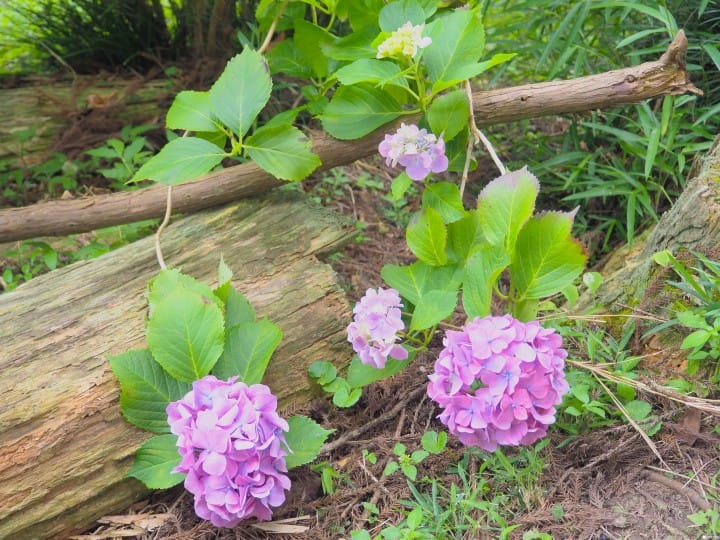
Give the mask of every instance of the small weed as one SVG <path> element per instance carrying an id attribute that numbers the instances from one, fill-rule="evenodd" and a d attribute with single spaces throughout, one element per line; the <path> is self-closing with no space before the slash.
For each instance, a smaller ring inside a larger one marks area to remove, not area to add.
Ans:
<path id="1" fill-rule="evenodd" d="M 142 134 L 156 127 L 151 125 L 143 125 L 139 126 L 126 126 L 121 129 L 120 138 L 112 138 L 108 140 L 100 147 L 84 152 L 94 158 L 94 164 L 100 174 L 111 181 L 110 188 L 118 190 L 128 189 L 126 184 L 140 167 L 153 156 L 153 151 L 148 141 Z"/>

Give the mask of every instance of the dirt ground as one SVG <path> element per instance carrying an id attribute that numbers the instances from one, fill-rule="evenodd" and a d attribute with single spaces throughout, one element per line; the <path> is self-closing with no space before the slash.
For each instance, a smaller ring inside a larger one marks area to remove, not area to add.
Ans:
<path id="1" fill-rule="evenodd" d="M 663 427 L 653 438 L 661 460 L 631 425 L 615 425 L 572 437 L 555 429 L 541 454 L 547 465 L 534 485 L 520 485 L 490 476 L 487 480 L 490 491 L 507 494 L 507 507 L 514 509 L 509 525 L 520 525 L 508 537 L 521 539 L 525 531 L 545 532 L 557 539 L 657 539 L 696 538 L 700 535 L 686 516 L 709 506 L 706 495 L 714 490 L 720 469 L 719 439 L 709 433 L 714 426 L 714 418 L 701 417 L 699 426 L 689 427 L 687 411 L 674 404 L 656 401 L 654 413 L 663 419 Z M 421 435 L 428 429 L 441 430 L 436 409 L 425 395 L 425 384 L 440 346 L 439 338 L 430 352 L 420 355 L 405 372 L 367 388 L 358 404 L 347 410 L 335 408 L 327 398 L 317 398 L 305 412 L 323 425 L 336 429 L 319 459 L 328 462 L 340 476 L 331 496 L 322 493 L 319 474 L 306 465 L 290 472 L 293 485 L 286 504 L 274 513 L 279 532 L 269 532 L 250 522 L 232 530 L 215 528 L 195 517 L 191 498 L 181 487 L 158 493 L 126 510 L 124 518 L 115 517 L 88 530 L 82 538 L 97 540 L 117 537 L 151 539 L 349 539 L 349 531 L 363 528 L 374 534 L 403 518 L 399 501 L 413 497 L 402 474 L 383 477 L 382 472 L 396 442 L 403 442 L 410 452 L 418 448 Z M 367 288 L 381 286 L 380 270 L 385 263 L 410 262 L 402 229 L 389 223 L 382 211 L 378 194 L 349 185 L 348 197 L 333 197 L 331 207 L 362 222 L 366 241 L 347 245 L 339 261 L 332 261 L 351 299 L 358 299 Z M 446 486 L 460 483 L 459 475 L 448 470 L 463 457 L 464 448 L 451 438 L 447 452 L 427 458 L 419 467 L 417 487 L 428 485 L 421 480 L 427 476 Z M 344 171 L 350 177 L 369 172 L 389 184 L 390 174 L 379 162 L 358 163 Z M 470 179 L 475 186 L 493 177 L 492 164 L 481 164 L 481 170 Z M 497 530 L 462 532 L 452 538 L 498 538 Z M 467 461 L 467 470 L 483 476 L 481 454 L 473 454 Z M 377 454 L 375 466 L 362 457 L 363 449 Z M 320 181 L 317 177 L 303 183 L 310 194 Z M 87 143 L 90 148 L 115 133 L 106 133 Z M 372 514 L 362 502 L 375 504 L 379 512 Z M 143 525 L 149 528 L 147 533 L 135 534 Z M 518 452 L 510 448 L 505 454 L 511 458 Z M 289 525 L 305 529 L 290 533 Z M 479 510 L 475 519 L 485 522 Z"/>

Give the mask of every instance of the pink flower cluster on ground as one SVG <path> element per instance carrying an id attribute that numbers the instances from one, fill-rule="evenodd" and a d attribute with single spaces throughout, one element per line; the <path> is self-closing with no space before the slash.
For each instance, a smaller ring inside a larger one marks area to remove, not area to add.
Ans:
<path id="1" fill-rule="evenodd" d="M 378 288 L 377 290 L 368 289 L 365 296 L 356 304 L 354 310 L 354 320 L 348 327 L 348 340 L 352 345 L 361 362 L 379 369 L 384 367 L 389 356 L 397 360 L 405 360 L 408 356 L 408 352 L 401 346 L 395 343 L 398 339 L 397 332 L 404 330 L 404 324 L 401 318 L 401 299 L 397 290 Z"/>
<path id="2" fill-rule="evenodd" d="M 555 420 L 556 407 L 569 389 L 564 373 L 564 366 L 567 353 L 562 347 L 562 337 L 553 329 L 545 329 L 536 320 L 524 324 L 508 315 L 501 317 L 476 317 L 459 331 L 447 331 L 443 342 L 444 346 L 435 365 L 434 373 L 429 376 L 428 395 L 444 409 L 438 417 L 463 444 L 493 451 L 500 445 L 530 445 L 545 436 L 548 428 Z"/>
<path id="3" fill-rule="evenodd" d="M 420 129 L 414 124 L 407 125 L 403 123 L 394 135 L 386 134 L 378 149 L 380 154 L 386 158 L 386 164 L 393 167 L 399 164 L 406 168 L 406 172 L 410 178 L 416 181 L 423 181 L 431 172 L 438 173 L 448 170 L 448 159 L 445 154 L 445 145 L 441 135 L 439 139 L 433 133 L 428 133 L 426 129 Z"/>
<path id="4" fill-rule="evenodd" d="M 288 423 L 277 414 L 277 400 L 267 386 L 259 384 L 249 385 L 237 381 L 235 376 L 225 382 L 209 375 L 193 383 L 193 389 L 180 400 L 169 404 L 166 410 L 171 432 L 178 436 L 178 449 L 182 459 L 173 472 L 187 473 L 184 485 L 195 497 L 195 510 L 198 516 L 211 522 L 217 527 L 234 527 L 242 520 L 253 517 L 263 520 L 272 519 L 271 507 L 281 506 L 285 499 L 285 491 L 291 487 L 285 463 L 286 452 L 280 445 L 285 442 L 283 432 L 289 429 Z"/>

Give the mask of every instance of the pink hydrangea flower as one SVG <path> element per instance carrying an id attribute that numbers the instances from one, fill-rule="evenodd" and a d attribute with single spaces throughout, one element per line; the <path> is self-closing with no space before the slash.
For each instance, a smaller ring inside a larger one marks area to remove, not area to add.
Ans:
<path id="1" fill-rule="evenodd" d="M 500 445 L 530 445 L 545 436 L 549 425 L 555 422 L 556 408 L 569 388 L 563 372 L 567 353 L 562 347 L 562 337 L 553 329 L 546 329 L 536 321 L 523 323 L 507 315 L 502 317 L 477 317 L 468 323 L 459 331 L 447 331 L 443 342 L 444 346 L 435 364 L 434 373 L 429 376 L 428 395 L 444 409 L 438 417 L 460 441 L 467 445 L 480 447 L 487 451 L 494 451 Z"/>
<path id="2" fill-rule="evenodd" d="M 281 446 L 285 441 L 283 433 L 289 429 L 288 423 L 277 414 L 277 400 L 266 385 L 256 384 L 249 386 L 232 377 L 226 382 L 209 375 L 193 383 L 193 389 L 180 400 L 169 404 L 166 409 L 171 432 L 178 436 L 177 446 L 182 460 L 173 472 L 186 473 L 184 485 L 195 497 L 195 510 L 198 516 L 211 522 L 217 527 L 233 527 L 243 520 L 252 517 L 262 520 L 270 520 L 272 516 L 271 508 L 282 504 L 290 484 L 285 463 L 286 450 Z"/>
<path id="3" fill-rule="evenodd" d="M 396 343 L 398 338 L 397 333 L 404 329 L 400 308 L 402 305 L 399 293 L 393 289 L 368 289 L 365 296 L 357 303 L 353 311 L 355 320 L 348 326 L 348 340 L 352 345 L 361 362 L 379 369 L 384 367 L 389 357 L 399 360 L 405 360 L 408 356 L 408 351 Z"/>
<path id="4" fill-rule="evenodd" d="M 393 167 L 399 164 L 406 168 L 406 172 L 411 179 L 418 181 L 424 180 L 431 172 L 440 173 L 448 169 L 448 159 L 445 154 L 445 145 L 441 135 L 438 139 L 433 133 L 428 133 L 426 129 L 420 129 L 414 124 L 407 125 L 402 123 L 400 128 L 393 135 L 387 134 L 378 147 L 379 153 L 386 158 L 386 164 Z"/>

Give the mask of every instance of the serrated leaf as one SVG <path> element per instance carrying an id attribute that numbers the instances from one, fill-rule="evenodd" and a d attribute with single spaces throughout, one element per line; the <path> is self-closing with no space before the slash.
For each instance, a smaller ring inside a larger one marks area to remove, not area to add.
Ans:
<path id="1" fill-rule="evenodd" d="M 142 429 L 158 433 L 169 433 L 169 425 L 167 421 L 166 407 L 171 402 L 181 399 L 191 388 L 190 384 L 176 380 L 163 370 L 148 350 L 132 350 L 108 358 L 113 372 L 118 379 L 121 387 L 120 402 L 121 411 L 124 417 L 131 423 Z"/>
<path id="2" fill-rule="evenodd" d="M 493 245 L 485 244 L 476 248 L 465 264 L 463 277 L 462 300 L 464 309 L 469 319 L 479 316 L 483 317 L 489 315 L 491 310 L 492 296 L 495 284 L 502 273 L 510 263 L 510 258 L 502 245 Z"/>
<path id="3" fill-rule="evenodd" d="M 403 114 L 402 106 L 386 92 L 366 84 L 341 86 L 335 93 L 320 118 L 326 131 L 335 138 L 342 139 L 357 139 L 369 133 L 375 129 L 397 118 Z"/>
<path id="4" fill-rule="evenodd" d="M 443 320 L 450 317 L 454 311 L 457 305 L 457 290 L 433 290 L 423 294 L 416 306 L 410 324 L 410 331 L 418 331 L 433 327 Z"/>
<path id="5" fill-rule="evenodd" d="M 399 75 L 402 73 L 400 68 L 396 63 L 388 61 L 376 59 L 363 58 L 355 61 L 341 68 L 335 72 L 335 75 L 342 85 L 349 85 L 361 83 L 370 83 L 375 84 L 381 87 L 386 84 L 391 84 L 407 88 L 408 86 L 407 80 Z"/>
<path id="6" fill-rule="evenodd" d="M 473 78 L 497 65 L 501 64 L 510 60 L 516 56 L 516 53 L 506 54 L 508 53 L 500 53 L 494 55 L 491 59 L 481 62 L 462 65 L 455 69 L 450 70 L 444 74 L 444 78 L 435 82 L 432 87 L 433 93 L 438 93 L 459 83 Z"/>
<path id="7" fill-rule="evenodd" d="M 222 308 L 223 304 L 209 285 L 199 281 L 191 276 L 182 273 L 176 269 L 164 269 L 159 272 L 157 276 L 150 281 L 148 288 L 149 288 L 148 301 L 151 314 L 154 310 L 155 305 L 177 289 L 186 289 L 194 292 L 200 295 L 207 300 L 214 302 L 218 307 Z"/>
<path id="8" fill-rule="evenodd" d="M 384 281 L 391 287 L 397 290 L 401 296 L 416 305 L 422 296 L 427 292 L 440 289 L 451 290 L 457 290 L 460 284 L 459 270 L 453 266 L 433 267 L 422 262 L 418 261 L 410 265 L 405 266 L 388 264 L 382 268 L 381 275 Z"/>
<path id="9" fill-rule="evenodd" d="M 478 61 L 482 54 L 485 40 L 483 27 L 476 9 L 472 10 L 457 10 L 444 17 L 437 19 L 428 25 L 426 33 L 432 40 L 432 44 L 424 50 L 422 60 L 427 68 L 428 74 L 432 82 L 453 80 L 453 72 L 461 69 Z"/>
<path id="10" fill-rule="evenodd" d="M 204 92 L 188 90 L 178 93 L 166 115 L 166 127 L 170 129 L 177 129 L 200 132 L 215 132 L 219 130 L 219 123 L 214 117 L 211 111 L 209 99 L 209 92 Z"/>
<path id="11" fill-rule="evenodd" d="M 173 473 L 172 469 L 179 465 L 181 458 L 176 447 L 177 435 L 168 434 L 153 437 L 146 441 L 137 451 L 134 462 L 127 476 L 133 477 L 141 481 L 150 489 L 165 489 L 181 483 L 185 479 L 185 474 Z"/>
<path id="12" fill-rule="evenodd" d="M 290 451 L 286 457 L 286 465 L 288 470 L 313 461 L 317 457 L 323 444 L 329 435 L 336 430 L 326 430 L 314 421 L 307 417 L 303 416 L 293 416 L 287 420 L 289 425 L 289 430 L 285 435 L 286 442 Z"/>
<path id="13" fill-rule="evenodd" d="M 448 232 L 447 251 L 449 260 L 457 263 L 464 264 L 474 249 L 483 239 L 477 211 L 467 211 L 465 217 L 448 225 Z"/>
<path id="14" fill-rule="evenodd" d="M 146 162 L 132 177 L 131 182 L 136 182 L 147 179 L 153 180 L 161 184 L 170 185 L 177 185 L 200 177 L 212 170 L 227 155 L 223 149 L 208 141 L 197 137 L 183 137 L 172 140 L 161 149 L 159 153 Z"/>
<path id="15" fill-rule="evenodd" d="M 188 289 L 179 288 L 173 291 L 166 297 L 157 301 L 147 327 L 147 340 L 150 350 L 157 361 L 170 375 L 182 381 L 191 382 L 201 378 L 209 373 L 222 353 L 224 346 L 224 332 L 223 315 L 219 307 L 202 296 Z"/>
<path id="16" fill-rule="evenodd" d="M 539 191 L 539 183 L 536 177 L 529 172 L 526 168 L 503 175 L 490 182 L 481 192 L 478 197 L 478 216 L 484 236 L 491 244 L 504 246 L 505 250 L 512 256 L 519 231 L 533 213 L 536 198 Z"/>
<path id="17" fill-rule="evenodd" d="M 230 60 L 223 72 L 211 88 L 209 92 L 210 111 L 233 132 L 239 137 L 243 137 L 250 128 L 258 115 L 269 99 L 272 87 L 269 69 L 265 60 L 260 53 L 249 48 L 245 48 L 241 54 L 237 55 Z"/>
<path id="18" fill-rule="evenodd" d="M 525 225 L 518 235 L 515 254 L 510 265 L 511 281 L 517 292 L 517 300 L 538 299 L 553 295 L 572 283 L 582 272 L 587 258 L 578 242 L 570 236 L 573 214 L 557 212 L 551 212 L 531 218 Z"/>
<path id="19" fill-rule="evenodd" d="M 239 376 L 240 380 L 248 385 L 261 383 L 271 357 L 282 338 L 282 332 L 278 326 L 265 319 L 260 321 L 242 323 L 232 327 L 228 328 L 224 350 L 212 371 L 217 376 L 223 380 L 233 376 Z"/>
<path id="20" fill-rule="evenodd" d="M 231 287 L 228 292 L 225 304 L 225 324 L 227 328 L 235 326 L 242 323 L 253 322 L 256 320 L 256 314 L 254 309 L 245 296 L 235 289 Z"/>
<path id="21" fill-rule="evenodd" d="M 350 386 L 354 388 L 359 388 L 364 387 L 374 382 L 387 378 L 400 372 L 412 361 L 417 351 L 411 350 L 408 353 L 408 358 L 404 360 L 397 360 L 389 357 L 384 368 L 379 369 L 361 362 L 357 356 L 354 357 L 349 366 L 347 376 L 347 381 Z"/>
<path id="22" fill-rule="evenodd" d="M 335 41 L 335 37 L 326 30 L 310 22 L 303 19 L 296 19 L 293 24 L 294 28 L 294 34 L 293 41 L 300 51 L 304 59 L 306 64 L 310 66 L 315 76 L 319 78 L 326 78 L 334 64 L 331 67 L 330 60 L 322 51 L 322 45 L 327 45 L 331 44 Z"/>
<path id="23" fill-rule="evenodd" d="M 278 125 L 280 126 L 261 127 L 245 140 L 243 145 L 249 157 L 259 166 L 277 178 L 293 181 L 299 181 L 305 178 L 322 163 L 320 158 L 312 152 L 312 142 L 298 129 L 289 125 Z"/>
<path id="24" fill-rule="evenodd" d="M 437 212 L 441 217 L 444 223 L 447 224 L 457 221 L 466 217 L 467 213 L 464 208 L 458 186 L 455 184 L 447 182 L 438 182 L 432 184 L 425 188 L 422 197 L 422 204 L 423 208 L 431 208 Z"/>
<path id="25" fill-rule="evenodd" d="M 408 189 L 412 184 L 412 180 L 404 171 L 392 180 L 391 187 L 391 193 L 394 201 L 396 202 L 400 200 L 405 194 Z"/>
<path id="26" fill-rule="evenodd" d="M 379 23 L 380 29 L 384 32 L 393 32 L 397 30 L 407 22 L 411 22 L 413 26 L 423 24 L 426 19 L 426 14 L 422 7 L 413 1 L 400 0 L 386 4 L 379 14 Z"/>
<path id="27" fill-rule="evenodd" d="M 415 214 L 406 230 L 406 239 L 409 248 L 421 261 L 432 266 L 441 266 L 447 264 L 447 256 L 445 250 L 447 239 L 447 230 L 439 213 L 431 208 L 424 208 L 419 212 Z"/>
<path id="28" fill-rule="evenodd" d="M 442 134 L 445 141 L 451 140 L 459 133 L 468 126 L 469 118 L 469 106 L 466 92 L 462 90 L 457 90 L 435 98 L 427 111 L 427 119 L 433 133 L 439 136 Z"/>
<path id="29" fill-rule="evenodd" d="M 364 58 L 375 58 L 377 52 L 376 48 L 372 46 L 372 42 L 376 37 L 378 32 L 377 28 L 368 27 L 354 32 L 336 40 L 332 43 L 321 44 L 321 48 L 324 54 L 328 57 L 336 60 L 347 61 L 352 61 Z"/>
<path id="30" fill-rule="evenodd" d="M 283 73 L 289 76 L 305 79 L 309 79 L 312 75 L 313 71 L 309 64 L 306 62 L 302 52 L 293 40 L 284 39 L 265 54 L 272 74 Z"/>
<path id="31" fill-rule="evenodd" d="M 634 400 L 624 404 L 624 406 L 630 417 L 636 422 L 644 420 L 649 415 L 652 410 L 652 406 L 648 403 L 644 401 L 638 400 Z"/>

